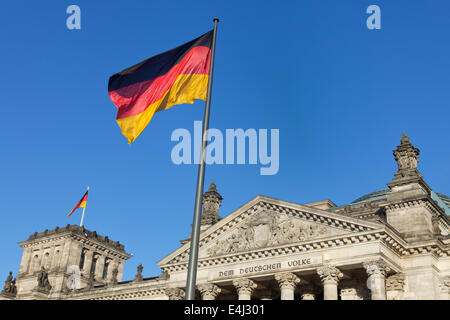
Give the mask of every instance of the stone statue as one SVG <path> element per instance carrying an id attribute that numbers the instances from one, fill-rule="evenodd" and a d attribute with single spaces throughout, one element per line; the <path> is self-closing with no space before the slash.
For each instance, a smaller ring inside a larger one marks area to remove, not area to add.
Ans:
<path id="1" fill-rule="evenodd" d="M 48 273 L 42 265 L 40 272 L 39 270 L 37 279 L 38 281 L 38 285 L 37 289 L 40 291 L 47 293 L 49 293 L 52 287 L 49 282 L 48 275 Z"/>
<path id="2" fill-rule="evenodd" d="M 139 264 L 137 268 L 137 273 L 134 279 L 134 281 L 142 281 L 143 279 L 142 273 L 143 269 L 143 268 L 142 264 Z"/>
<path id="3" fill-rule="evenodd" d="M 398 171 L 394 175 L 394 181 L 400 180 L 411 177 L 415 177 L 422 178 L 421 174 L 417 170 L 419 159 L 420 150 L 412 145 L 410 141 L 408 136 L 404 133 L 401 139 L 401 143 L 393 152 L 394 156 L 398 166 Z"/>
<path id="4" fill-rule="evenodd" d="M 2 294 L 8 296 L 12 296 L 10 297 L 16 296 L 17 290 L 15 284 L 15 279 L 13 279 L 12 272 L 10 272 L 6 280 L 5 279 L 5 284 L 3 289 L 1 293 Z"/>

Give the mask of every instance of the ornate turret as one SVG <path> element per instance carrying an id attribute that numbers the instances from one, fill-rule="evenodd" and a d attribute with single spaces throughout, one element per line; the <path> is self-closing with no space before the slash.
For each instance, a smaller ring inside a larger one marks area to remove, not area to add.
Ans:
<path id="1" fill-rule="evenodd" d="M 436 235 L 440 234 L 439 225 L 440 216 L 445 215 L 444 211 L 432 198 L 431 193 L 431 189 L 423 179 L 422 175 L 417 169 L 419 158 L 419 149 L 413 146 L 405 132 L 401 139 L 401 143 L 393 152 L 396 161 L 398 166 L 398 171 L 394 173 L 393 181 L 387 184 L 390 189 L 386 197 L 388 204 L 385 208 L 387 222 L 393 227 L 409 242 L 427 240 L 432 238 Z"/>
<path id="2" fill-rule="evenodd" d="M 221 195 L 217 191 L 214 181 L 213 180 L 207 192 L 204 193 L 203 198 L 203 211 L 201 223 L 202 226 L 206 226 L 213 225 L 221 219 L 219 216 L 219 208 L 221 205 L 223 199 Z"/>
<path id="3" fill-rule="evenodd" d="M 422 176 L 417 169 L 419 160 L 419 156 L 420 150 L 412 145 L 408 137 L 404 132 L 401 138 L 401 144 L 397 146 L 397 149 L 393 150 L 393 153 L 398 166 L 398 171 L 394 175 L 393 183 L 402 182 L 409 182 L 410 180 L 414 180 L 421 179 Z"/>

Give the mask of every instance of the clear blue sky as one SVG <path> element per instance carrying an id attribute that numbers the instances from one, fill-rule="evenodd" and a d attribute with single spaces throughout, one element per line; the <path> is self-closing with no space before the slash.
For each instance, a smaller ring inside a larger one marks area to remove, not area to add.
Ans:
<path id="1" fill-rule="evenodd" d="M 419 168 L 428 184 L 438 192 L 450 194 L 449 140 L 450 62 L 449 22 L 450 3 L 446 1 L 315 0 L 295 1 L 77 1 L 1 1 L 0 8 L 2 125 L 0 131 L 1 254 L 0 281 L 11 271 L 17 274 L 22 252 L 17 242 L 25 240 L 34 232 L 79 222 L 81 212 L 65 217 L 90 185 L 91 189 L 86 212 L 85 227 L 125 244 L 126 250 L 135 256 L 126 263 L 124 279 L 132 279 L 140 262 L 146 277 L 160 274 L 156 262 L 178 247 L 191 231 L 197 165 L 177 166 L 171 163 L 170 152 L 175 143 L 169 140 L 175 128 L 192 129 L 194 120 L 202 120 L 204 102 L 178 106 L 158 114 L 135 143 L 128 146 L 115 121 L 116 109 L 107 95 L 107 82 L 111 75 L 142 60 L 188 41 L 212 29 L 212 17 L 219 17 L 211 122 L 214 128 L 278 128 L 280 132 L 280 170 L 276 176 L 260 176 L 259 165 L 219 165 L 207 167 L 205 185 L 214 179 L 224 199 L 220 215 L 225 216 L 259 194 L 299 203 L 330 199 L 339 205 L 345 204 L 366 193 L 385 188 L 397 169 L 392 153 L 404 130 L 421 152 Z M 371 3 L 381 6 L 382 30 L 371 31 L 366 28 L 366 9 Z M 81 7 L 81 30 L 66 29 L 66 7 L 75 3 Z"/>

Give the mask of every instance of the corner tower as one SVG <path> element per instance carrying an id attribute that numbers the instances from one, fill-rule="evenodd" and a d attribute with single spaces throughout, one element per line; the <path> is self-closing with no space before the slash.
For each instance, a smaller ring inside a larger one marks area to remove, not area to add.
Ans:
<path id="1" fill-rule="evenodd" d="M 414 147 L 410 141 L 409 137 L 403 134 L 399 144 L 393 153 L 398 166 L 398 171 L 394 173 L 393 181 L 387 184 L 391 191 L 387 195 L 388 204 L 386 207 L 386 214 L 387 222 L 395 228 L 407 241 L 411 242 L 431 239 L 441 234 L 440 224 L 448 224 L 448 220 L 443 209 L 432 198 L 432 190 L 423 179 L 422 175 L 418 170 L 419 156 L 420 152 L 418 148 Z"/>
<path id="2" fill-rule="evenodd" d="M 27 240 L 18 244 L 24 249 L 17 279 L 17 297 L 21 299 L 58 298 L 68 290 L 68 280 L 75 274 L 78 279 L 79 288 L 84 288 L 94 281 L 97 284 L 106 284 L 115 280 L 121 282 L 125 261 L 132 256 L 125 252 L 124 245 L 117 241 L 112 241 L 106 236 L 97 235 L 96 231 L 91 231 L 76 225 L 68 225 L 64 227 L 32 234 Z M 38 290 L 38 279 L 42 272 L 46 273 L 51 288 L 44 290 Z"/>

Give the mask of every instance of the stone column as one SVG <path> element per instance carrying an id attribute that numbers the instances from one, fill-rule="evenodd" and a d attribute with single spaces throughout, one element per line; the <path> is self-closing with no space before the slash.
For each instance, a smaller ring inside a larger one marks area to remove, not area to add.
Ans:
<path id="1" fill-rule="evenodd" d="M 403 300 L 404 292 L 405 281 L 405 277 L 404 274 L 398 273 L 387 278 L 386 281 L 386 296 L 387 300 Z"/>
<path id="2" fill-rule="evenodd" d="M 118 265 L 118 276 L 117 278 L 119 282 L 122 281 L 124 266 L 125 261 L 123 260 L 121 260 Z"/>
<path id="3" fill-rule="evenodd" d="M 108 283 L 113 283 L 115 282 L 113 278 L 114 270 L 117 269 L 117 274 L 118 272 L 118 268 L 119 262 L 116 260 L 114 259 L 110 261 L 110 265 L 108 269 L 108 273 L 107 280 Z M 118 279 L 117 280 L 118 282 Z"/>
<path id="4" fill-rule="evenodd" d="M 275 279 L 278 283 L 280 287 L 281 293 L 281 300 L 294 300 L 294 292 L 296 287 L 300 282 L 300 281 L 299 277 L 292 273 L 287 272 L 285 273 L 280 273 L 275 275 Z"/>
<path id="5" fill-rule="evenodd" d="M 183 289 L 179 288 L 167 288 L 165 292 L 166 294 L 169 298 L 169 300 L 183 300 L 185 295 L 185 293 Z"/>
<path id="6" fill-rule="evenodd" d="M 239 278 L 241 279 L 237 279 L 233 280 L 233 284 L 238 294 L 238 300 L 251 300 L 251 296 L 254 290 L 256 289 L 257 285 L 253 280 L 245 278 Z"/>
<path id="7" fill-rule="evenodd" d="M 390 270 L 386 263 L 382 260 L 374 260 L 370 261 L 367 261 L 363 263 L 369 277 L 367 281 L 367 285 L 371 291 L 371 300 L 386 300 L 386 290 L 385 279 L 386 273 Z"/>
<path id="8" fill-rule="evenodd" d="M 206 283 L 208 284 L 203 284 L 198 286 L 198 290 L 200 291 L 202 298 L 202 300 L 215 300 L 217 296 L 221 291 L 221 290 L 217 285 L 213 284 L 210 284 Z"/>
<path id="9" fill-rule="evenodd" d="M 334 266 L 329 265 L 325 265 L 318 268 L 317 272 L 320 277 L 324 287 L 324 300 L 338 300 L 338 282 L 343 276 L 342 272 Z"/>
<path id="10" fill-rule="evenodd" d="M 95 278 L 97 281 L 101 281 L 102 280 L 102 276 L 104 265 L 105 257 L 99 254 L 98 253 L 96 266 L 95 273 Z"/>
<path id="11" fill-rule="evenodd" d="M 86 250 L 85 255 L 85 260 L 82 272 L 83 276 L 84 276 L 87 278 L 89 277 L 93 256 L 93 251 L 91 250 Z"/>

